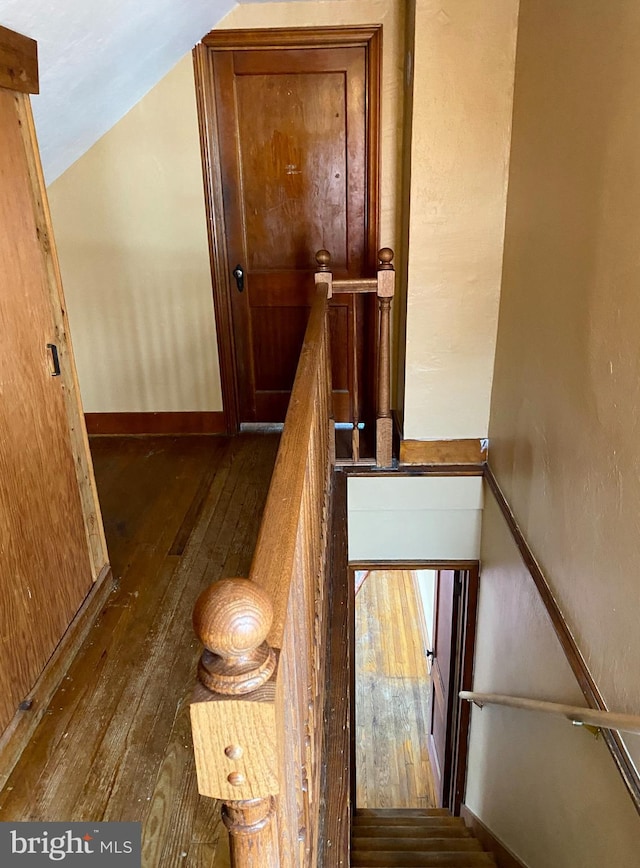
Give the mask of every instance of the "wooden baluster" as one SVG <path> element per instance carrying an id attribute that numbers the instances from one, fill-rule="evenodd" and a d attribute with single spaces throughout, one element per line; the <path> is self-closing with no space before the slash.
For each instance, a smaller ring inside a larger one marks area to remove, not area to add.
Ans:
<path id="1" fill-rule="evenodd" d="M 390 393 L 391 381 L 390 332 L 390 311 L 395 285 L 395 274 L 392 263 L 394 252 L 389 248 L 382 248 L 378 254 L 379 262 L 377 293 L 379 308 L 378 384 L 378 401 L 376 431 L 376 464 L 380 467 L 389 467 L 392 463 L 392 449 L 393 427 L 391 411 L 391 397 Z"/>
<path id="2" fill-rule="evenodd" d="M 276 819 L 273 797 L 224 803 L 222 815 L 230 836 L 231 865 L 251 868 L 278 868 L 280 864 L 277 848 L 277 837 L 275 833 Z"/>
<path id="3" fill-rule="evenodd" d="M 333 292 L 332 287 L 332 273 L 330 269 L 331 255 L 329 251 L 322 249 L 316 252 L 316 261 L 318 265 L 314 278 L 316 285 L 323 283 L 327 283 L 327 296 L 330 300 Z M 335 423 L 332 405 L 332 392 L 330 388 L 329 393 L 329 421 L 331 444 L 331 451 L 330 455 L 331 465 L 334 468 L 336 459 L 336 446 Z M 331 365 L 331 357 L 327 349 L 327 364 L 330 377 Z"/>
<path id="4" fill-rule="evenodd" d="M 276 668 L 276 655 L 266 642 L 273 618 L 273 610 L 269 596 L 259 585 L 247 579 L 234 578 L 218 581 L 205 590 L 197 600 L 193 616 L 195 632 L 205 647 L 198 668 L 198 677 L 203 687 L 197 688 L 191 707 L 193 737 L 200 794 L 222 799 L 224 803 L 223 818 L 229 830 L 232 868 L 276 868 L 280 865 L 274 796 L 278 791 L 273 684 L 268 683 Z"/>

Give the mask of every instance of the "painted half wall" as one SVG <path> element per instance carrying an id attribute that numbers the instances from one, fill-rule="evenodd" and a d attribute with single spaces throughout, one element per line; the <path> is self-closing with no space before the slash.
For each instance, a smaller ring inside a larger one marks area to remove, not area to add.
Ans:
<path id="1" fill-rule="evenodd" d="M 640 6 L 631 0 L 559 4 L 550 0 L 521 0 L 502 296 L 490 425 L 490 461 L 523 532 L 544 571 L 594 679 L 611 710 L 640 714 L 639 546 L 640 510 L 640 353 L 637 346 L 640 317 L 640 114 L 635 109 L 640 82 Z M 640 768 L 640 737 L 624 737 Z"/>
<path id="2" fill-rule="evenodd" d="M 413 58 L 413 106 L 409 198 L 402 206 L 410 209 L 405 372 L 404 438 L 411 439 L 485 438 L 487 434 L 499 298 L 511 120 L 518 0 L 446 0 L 436 3 L 426 0 L 416 0 Z"/>
<path id="3" fill-rule="evenodd" d="M 351 561 L 437 560 L 477 560 L 479 556 L 480 535 L 483 502 L 482 477 L 413 477 L 391 476 L 350 476 L 347 487 L 348 507 L 348 556 Z"/>
<path id="4" fill-rule="evenodd" d="M 466 804 L 528 868 L 599 868 L 603 865 L 630 868 L 637 865 L 640 819 L 603 741 L 564 720 L 537 713 L 488 706 L 472 710 Z M 585 706 L 581 691 L 565 657 L 546 612 L 491 493 L 487 492 L 483 517 L 480 585 L 473 689 L 480 692 L 492 692 Z"/>
<path id="5" fill-rule="evenodd" d="M 189 53 L 139 103 L 48 189 L 85 412 L 214 411 L 222 409 L 192 63 Z"/>

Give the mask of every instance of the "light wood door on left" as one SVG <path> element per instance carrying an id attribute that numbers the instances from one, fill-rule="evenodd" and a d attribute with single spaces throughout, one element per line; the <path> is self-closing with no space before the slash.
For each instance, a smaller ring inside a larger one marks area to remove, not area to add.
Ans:
<path id="1" fill-rule="evenodd" d="M 65 360 L 65 337 L 53 317 L 47 244 L 36 216 L 42 203 L 34 192 L 32 160 L 25 128 L 25 96 L 0 88 L 0 732 L 4 729 L 42 670 L 92 585 L 92 569 L 62 377 L 52 376 L 52 359 L 47 344 L 55 344 Z"/>

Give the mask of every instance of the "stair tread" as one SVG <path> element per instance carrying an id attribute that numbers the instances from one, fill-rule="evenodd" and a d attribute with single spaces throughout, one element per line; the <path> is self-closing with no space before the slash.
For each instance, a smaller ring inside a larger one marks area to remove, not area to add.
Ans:
<path id="1" fill-rule="evenodd" d="M 482 851 L 481 845 L 475 838 L 469 837 L 449 838 L 445 837 L 423 838 L 408 837 L 388 838 L 377 838 L 373 839 L 357 836 L 352 839 L 352 853 L 369 852 L 373 850 L 389 852 L 438 852 Z"/>
<path id="2" fill-rule="evenodd" d="M 353 852 L 351 858 L 351 865 L 355 868 L 435 868 L 447 866 L 447 868 L 476 868 L 476 866 L 496 866 L 495 860 L 490 854 L 483 852 L 404 852 L 380 851 L 376 850 L 371 852 Z"/>
<path id="3" fill-rule="evenodd" d="M 437 838 L 454 839 L 472 837 L 470 830 L 463 825 L 433 826 L 420 826 L 412 825 L 406 826 L 396 825 L 380 827 L 374 826 L 359 825 L 352 828 L 352 837 L 364 840 L 377 840 L 381 838 L 398 839 L 408 838 L 415 839 L 426 838 L 424 839 Z"/>
<path id="4" fill-rule="evenodd" d="M 429 827 L 443 827 L 452 826 L 452 827 L 464 825 L 464 821 L 460 817 L 444 816 L 427 816 L 413 817 L 397 816 L 377 817 L 356 815 L 353 819 L 353 827 L 384 827 L 395 826 L 416 827 L 420 826 Z"/>
<path id="5" fill-rule="evenodd" d="M 383 818 L 390 817 L 405 817 L 442 816 L 451 817 L 450 812 L 444 808 L 357 808 L 354 814 L 355 817 L 379 817 Z"/>

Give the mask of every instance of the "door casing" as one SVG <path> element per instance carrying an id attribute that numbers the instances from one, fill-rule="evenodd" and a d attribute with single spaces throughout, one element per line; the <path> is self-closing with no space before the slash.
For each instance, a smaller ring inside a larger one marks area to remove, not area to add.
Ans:
<path id="1" fill-rule="evenodd" d="M 218 139 L 215 96 L 212 73 L 212 51 L 254 49 L 291 49 L 349 47 L 363 47 L 366 52 L 368 120 L 366 133 L 367 147 L 366 243 L 369 260 L 368 266 L 372 271 L 376 265 L 376 247 L 379 235 L 379 208 L 380 104 L 381 81 L 382 25 L 360 27 L 285 28 L 211 31 L 193 51 L 207 222 L 223 405 L 226 431 L 231 435 L 239 430 L 238 380 L 233 332 L 231 270 L 233 263 L 229 263 L 227 253 L 221 165 L 216 143 Z"/>

